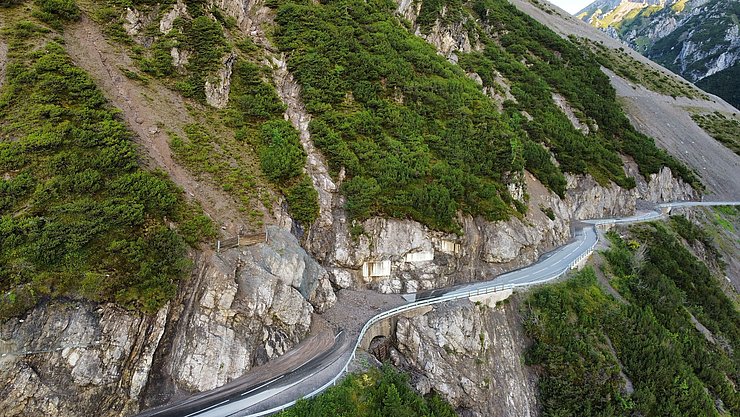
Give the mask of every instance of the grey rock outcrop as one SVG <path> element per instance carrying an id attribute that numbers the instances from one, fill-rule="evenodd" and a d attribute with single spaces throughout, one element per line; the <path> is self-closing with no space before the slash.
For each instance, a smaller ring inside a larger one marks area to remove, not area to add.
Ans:
<path id="1" fill-rule="evenodd" d="M 186 50 L 180 50 L 179 48 L 173 47 L 170 52 L 172 59 L 172 63 L 173 67 L 175 67 L 178 72 L 183 73 L 185 72 L 186 68 L 185 68 L 189 61 L 190 56 L 190 52 Z"/>
<path id="2" fill-rule="evenodd" d="M 6 71 L 7 63 L 7 59 L 8 47 L 5 42 L 0 42 L 0 89 L 5 82 Z"/>
<path id="3" fill-rule="evenodd" d="M 0 360 L 0 379 L 9 382 L 1 389 L 0 404 L 6 416 L 49 415 L 79 416 L 94 414 L 104 416 L 128 415 L 137 410 L 139 397 L 146 382 L 146 376 L 151 368 L 154 352 L 163 334 L 168 310 L 166 306 L 156 315 L 148 317 L 126 311 L 109 304 L 99 306 L 92 303 L 58 300 L 35 309 L 22 320 L 11 319 L 0 325 L 0 337 L 10 345 L 10 352 Z"/>
<path id="4" fill-rule="evenodd" d="M 494 101 L 499 111 L 503 111 L 503 104 L 507 99 L 517 103 L 516 99 L 511 92 L 511 87 L 509 81 L 504 78 L 500 73 L 496 72 L 494 75 L 494 86 L 485 86 L 483 81 L 479 74 L 474 72 L 472 73 L 467 73 L 468 77 L 475 81 L 481 88 L 483 93 Z"/>
<path id="5" fill-rule="evenodd" d="M 437 391 L 463 415 L 527 417 L 538 414 L 536 377 L 533 371 L 523 363 L 522 358 L 526 347 L 519 317 L 515 307 L 508 303 L 502 303 L 495 307 L 489 307 L 483 304 L 475 305 L 468 301 L 461 301 L 450 305 L 440 305 L 424 315 L 411 318 L 399 318 L 395 333 L 399 354 L 391 356 L 397 366 L 414 369 L 416 377 L 411 381 L 420 392 Z"/>
<path id="6" fill-rule="evenodd" d="M 219 8 L 227 14 L 235 19 L 238 26 L 244 33 L 248 33 L 252 36 L 261 36 L 262 29 L 261 24 L 272 21 L 271 10 L 265 6 L 265 2 L 261 0 L 208 0 L 210 6 Z"/>
<path id="7" fill-rule="evenodd" d="M 267 242 L 214 254 L 201 265 L 182 311 L 175 311 L 168 320 L 176 324 L 167 336 L 169 343 L 161 347 L 162 355 L 156 364 L 159 375 L 150 379 L 151 389 L 148 400 L 153 404 L 161 402 L 174 390 L 199 391 L 215 388 L 243 374 L 253 367 L 282 354 L 291 348 L 307 335 L 313 311 L 322 311 L 332 306 L 336 299 L 328 279 L 328 273 L 301 248 L 296 238 L 285 230 L 270 226 L 267 231 Z M 167 379 L 167 383 L 158 382 L 159 377 Z"/>
<path id="8" fill-rule="evenodd" d="M 159 7 L 157 5 L 147 12 L 143 12 L 135 8 L 126 8 L 125 13 L 122 17 L 123 21 L 122 26 L 126 33 L 133 38 L 136 43 L 149 47 L 153 39 L 150 35 L 149 37 L 144 30 L 148 25 L 156 20 L 159 12 Z"/>
<path id="9" fill-rule="evenodd" d="M 329 173 L 328 166 L 322 154 L 316 147 L 311 138 L 309 127 L 311 116 L 307 111 L 300 97 L 301 89 L 294 77 L 288 70 L 286 61 L 284 56 L 277 56 L 273 55 L 270 60 L 273 67 L 273 79 L 276 86 L 278 95 L 286 106 L 285 117 L 299 132 L 301 144 L 307 156 L 307 161 L 305 169 L 318 193 L 319 217 L 312 227 L 313 233 L 321 234 L 329 230 L 334 220 L 332 213 L 338 188 Z"/>
<path id="10" fill-rule="evenodd" d="M 233 53 L 228 55 L 223 59 L 222 66 L 217 73 L 212 79 L 206 80 L 204 87 L 205 91 L 206 101 L 210 106 L 221 109 L 227 106 L 229 97 L 231 82 L 232 67 L 237 57 Z"/>
<path id="11" fill-rule="evenodd" d="M 546 252 L 570 239 L 570 220 L 630 215 L 634 213 L 637 199 L 658 202 L 696 198 L 697 194 L 690 186 L 673 177 L 670 169 L 664 168 L 657 174 L 652 174 L 649 182 L 641 177 L 634 162 L 625 160 L 626 172 L 635 177 L 637 186 L 629 191 L 614 184 L 602 186 L 589 176 L 567 175 L 567 196 L 562 199 L 547 189 L 528 172 L 525 176 L 526 189 L 529 197 L 527 215 L 521 219 L 514 217 L 506 221 L 488 222 L 481 218 L 461 215 L 458 220 L 463 232 L 460 236 L 431 230 L 415 221 L 380 218 L 371 218 L 361 224 L 363 233 L 353 238 L 349 231 L 351 225 L 340 208 L 335 211 L 331 232 L 308 235 L 306 246 L 328 268 L 333 283 L 342 288 L 369 287 L 385 293 L 413 292 L 488 278 L 533 262 Z"/>
<path id="12" fill-rule="evenodd" d="M 302 249 L 295 237 L 283 229 L 268 228 L 268 242 L 211 255 L 198 260 L 191 280 L 182 286 L 178 298 L 152 317 L 126 311 L 109 304 L 100 305 L 72 300 L 59 300 L 35 308 L 22 320 L 10 319 L 0 325 L 0 340 L 4 355 L 0 360 L 0 380 L 7 382 L 0 390 L 0 403 L 6 415 L 122 416 L 136 413 L 142 403 L 148 406 L 165 402 L 176 392 L 201 391 L 219 386 L 243 374 L 251 368 L 287 351 L 305 337 L 311 325 L 313 311 L 322 311 L 332 306 L 336 299 L 327 272 Z"/>
<path id="13" fill-rule="evenodd" d="M 453 23 L 444 23 L 438 18 L 430 28 L 422 30 L 417 21 L 422 5 L 422 1 L 400 0 L 396 9 L 396 13 L 410 22 L 413 27 L 414 34 L 424 39 L 431 44 L 435 46 L 439 54 L 447 58 L 451 62 L 456 63 L 458 59 L 456 52 L 468 53 L 482 48 L 478 40 L 474 37 L 472 38 L 466 26 L 467 20 L 469 16 L 461 14 L 460 19 L 452 19 Z M 439 15 L 443 17 L 448 14 L 448 9 L 443 5 Z"/>
<path id="14" fill-rule="evenodd" d="M 179 18 L 187 16 L 187 7 L 182 0 L 178 0 L 171 10 L 170 10 L 164 15 L 160 21 L 159 28 L 161 33 L 166 34 L 170 32 L 173 28 L 174 22 L 177 18 Z"/>
<path id="15" fill-rule="evenodd" d="M 552 93 L 552 97 L 553 101 L 561 110 L 568 118 L 574 128 L 582 132 L 586 135 L 590 134 L 590 129 L 588 125 L 580 120 L 572 108 L 567 101 L 565 97 L 557 93 Z"/>
<path id="16" fill-rule="evenodd" d="M 137 36 L 142 29 L 144 25 L 144 18 L 141 12 L 135 9 L 130 8 L 126 8 L 126 12 L 123 24 L 123 28 L 129 36 Z"/>

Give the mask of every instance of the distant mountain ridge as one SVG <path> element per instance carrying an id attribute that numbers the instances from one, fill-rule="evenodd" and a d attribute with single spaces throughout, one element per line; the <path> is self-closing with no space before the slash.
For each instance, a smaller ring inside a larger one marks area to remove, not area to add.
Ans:
<path id="1" fill-rule="evenodd" d="M 733 0 L 597 0 L 579 12 L 577 17 L 621 40 L 637 51 L 694 83 L 717 73 L 719 79 L 727 78 L 723 71 L 736 71 L 731 69 L 740 59 L 740 2 Z M 709 91 L 725 98 L 737 107 L 740 103 L 731 98 L 737 95 L 726 85 L 714 82 L 700 84 Z"/>

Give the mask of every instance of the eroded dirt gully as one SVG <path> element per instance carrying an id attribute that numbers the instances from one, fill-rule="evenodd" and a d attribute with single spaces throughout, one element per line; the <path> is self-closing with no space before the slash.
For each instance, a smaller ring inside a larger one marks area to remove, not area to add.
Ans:
<path id="1" fill-rule="evenodd" d="M 121 68 L 135 69 L 134 63 L 124 50 L 109 43 L 105 38 L 99 27 L 84 15 L 78 23 L 67 27 L 64 32 L 65 48 L 75 64 L 85 70 L 96 82 L 112 105 L 119 109 L 126 124 L 135 134 L 135 139 L 148 158 L 146 162 L 152 168 L 163 170 L 191 198 L 195 199 L 209 216 L 226 229 L 225 234 L 233 235 L 246 225 L 235 208 L 236 204 L 228 194 L 196 178 L 174 160 L 169 145 L 169 131 L 183 136 L 183 126 L 195 122 L 188 112 L 187 105 L 198 106 L 194 103 L 186 103 L 180 95 L 170 90 L 156 80 L 151 79 L 144 85 L 125 76 Z"/>
<path id="2" fill-rule="evenodd" d="M 4 85 L 6 72 L 7 61 L 8 45 L 4 42 L 0 41 L 0 89 Z"/>

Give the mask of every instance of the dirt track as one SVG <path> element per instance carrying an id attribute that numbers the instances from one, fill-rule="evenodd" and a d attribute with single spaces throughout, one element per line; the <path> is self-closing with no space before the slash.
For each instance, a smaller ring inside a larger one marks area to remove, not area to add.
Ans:
<path id="1" fill-rule="evenodd" d="M 185 190 L 186 194 L 200 203 L 206 213 L 217 222 L 226 227 L 226 233 L 233 235 L 244 223 L 240 218 L 233 198 L 224 192 L 202 181 L 198 181 L 187 171 L 174 161 L 169 146 L 168 130 L 182 135 L 184 125 L 195 122 L 187 111 L 186 103 L 181 97 L 156 81 L 150 79 L 146 85 L 127 78 L 119 68 L 134 69 L 135 65 L 129 56 L 123 51 L 107 42 L 98 26 L 83 16 L 80 22 L 67 28 L 64 33 L 65 47 L 75 63 L 89 74 L 103 91 L 107 99 L 122 112 L 123 118 L 128 126 L 136 135 L 137 142 L 148 157 L 147 163 L 153 168 L 159 168 L 166 172 L 174 182 Z"/>

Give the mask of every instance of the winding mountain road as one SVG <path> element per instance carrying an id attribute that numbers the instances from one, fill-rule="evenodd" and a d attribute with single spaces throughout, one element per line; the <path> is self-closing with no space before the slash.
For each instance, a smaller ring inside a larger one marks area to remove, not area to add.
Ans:
<path id="1" fill-rule="evenodd" d="M 257 384 L 233 382 L 217 389 L 196 395 L 185 400 L 143 412 L 138 417 L 214 417 L 261 416 L 273 414 L 294 404 L 298 399 L 316 395 L 335 383 L 345 374 L 366 331 L 376 322 L 409 310 L 428 305 L 506 290 L 531 286 L 555 279 L 563 275 L 586 259 L 593 251 L 600 238 L 596 227 L 602 225 L 634 223 L 650 221 L 664 217 L 673 208 L 726 205 L 740 205 L 740 201 L 727 202 L 681 202 L 658 204 L 653 209 L 629 217 L 581 221 L 576 227 L 574 238 L 568 243 L 544 255 L 535 264 L 494 277 L 490 280 L 465 284 L 448 288 L 403 295 L 403 299 L 395 300 L 397 305 L 370 318 L 361 329 L 341 329 L 334 337 L 334 345 L 291 370 Z"/>

